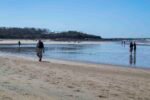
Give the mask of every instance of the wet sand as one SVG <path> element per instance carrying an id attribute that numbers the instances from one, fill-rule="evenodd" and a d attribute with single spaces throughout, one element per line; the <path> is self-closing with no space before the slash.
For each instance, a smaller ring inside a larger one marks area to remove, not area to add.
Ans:
<path id="1" fill-rule="evenodd" d="M 150 100 L 150 70 L 139 69 L 131 68 L 123 68 L 110 65 L 101 65 L 81 63 L 63 61 L 51 60 L 50 61 L 46 60 L 42 62 L 37 62 L 36 59 L 29 59 L 21 57 L 9 56 L 6 57 L 1 55 L 0 60 L 0 100 Z"/>

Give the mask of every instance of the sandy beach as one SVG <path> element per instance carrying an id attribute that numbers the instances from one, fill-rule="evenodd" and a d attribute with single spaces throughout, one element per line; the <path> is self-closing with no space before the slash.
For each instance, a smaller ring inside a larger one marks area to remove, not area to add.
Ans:
<path id="1" fill-rule="evenodd" d="M 65 61 L 49 60 L 51 61 L 46 60 L 40 63 L 35 60 L 37 59 L 29 59 L 21 57 L 7 56 L 1 56 L 0 59 L 0 100 L 150 100 L 150 70 L 139 69 L 133 68 L 126 68 L 118 67 L 110 65 L 101 65 L 81 63 L 71 62 Z"/>

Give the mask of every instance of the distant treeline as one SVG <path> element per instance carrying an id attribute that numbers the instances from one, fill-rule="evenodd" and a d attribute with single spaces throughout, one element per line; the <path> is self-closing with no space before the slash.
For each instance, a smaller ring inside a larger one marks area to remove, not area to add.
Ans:
<path id="1" fill-rule="evenodd" d="M 84 33 L 75 31 L 59 32 L 51 32 L 46 29 L 32 28 L 14 28 L 0 27 L 0 39 L 45 39 L 60 40 L 64 41 L 69 40 L 69 41 L 76 40 L 101 40 L 101 37 L 99 36 L 91 35 Z"/>

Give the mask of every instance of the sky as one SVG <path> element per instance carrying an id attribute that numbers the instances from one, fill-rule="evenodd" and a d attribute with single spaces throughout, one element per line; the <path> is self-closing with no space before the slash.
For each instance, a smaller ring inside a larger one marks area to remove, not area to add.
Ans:
<path id="1" fill-rule="evenodd" d="M 137 37 L 141 38 L 146 37 L 146 38 L 150 37 L 150 0 L 0 0 L 0 26 L 3 27 L 26 27 L 45 28 L 49 29 L 49 30 L 58 32 L 63 31 L 74 30 L 87 33 L 101 36 L 105 38 L 120 37 L 126 37 L 137 38 Z"/>

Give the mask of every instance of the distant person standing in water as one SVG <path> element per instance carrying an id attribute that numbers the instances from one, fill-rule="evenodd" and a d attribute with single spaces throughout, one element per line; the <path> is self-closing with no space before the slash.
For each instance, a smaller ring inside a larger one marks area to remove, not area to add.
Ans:
<path id="1" fill-rule="evenodd" d="M 130 51 L 131 55 L 133 51 L 133 44 L 134 43 L 130 42 Z"/>
<path id="2" fill-rule="evenodd" d="M 130 59 L 129 57 L 130 61 L 130 63 L 129 61 L 130 65 L 134 65 L 132 64 L 136 65 L 136 42 L 132 43 L 131 41 L 130 43 Z M 132 53 L 134 49 L 134 53 L 132 55 Z M 133 57 L 133 55 L 134 55 L 134 56 Z"/>
<path id="3" fill-rule="evenodd" d="M 42 57 L 44 52 L 44 45 L 42 41 L 40 40 L 39 40 L 36 47 L 37 55 L 39 58 L 40 63 L 42 61 Z"/>
<path id="4" fill-rule="evenodd" d="M 19 49 L 21 45 L 21 42 L 19 40 L 18 43 Z"/>
<path id="5" fill-rule="evenodd" d="M 136 46 L 137 48 L 136 43 L 135 41 L 133 45 L 134 49 L 134 53 L 136 53 Z"/>

